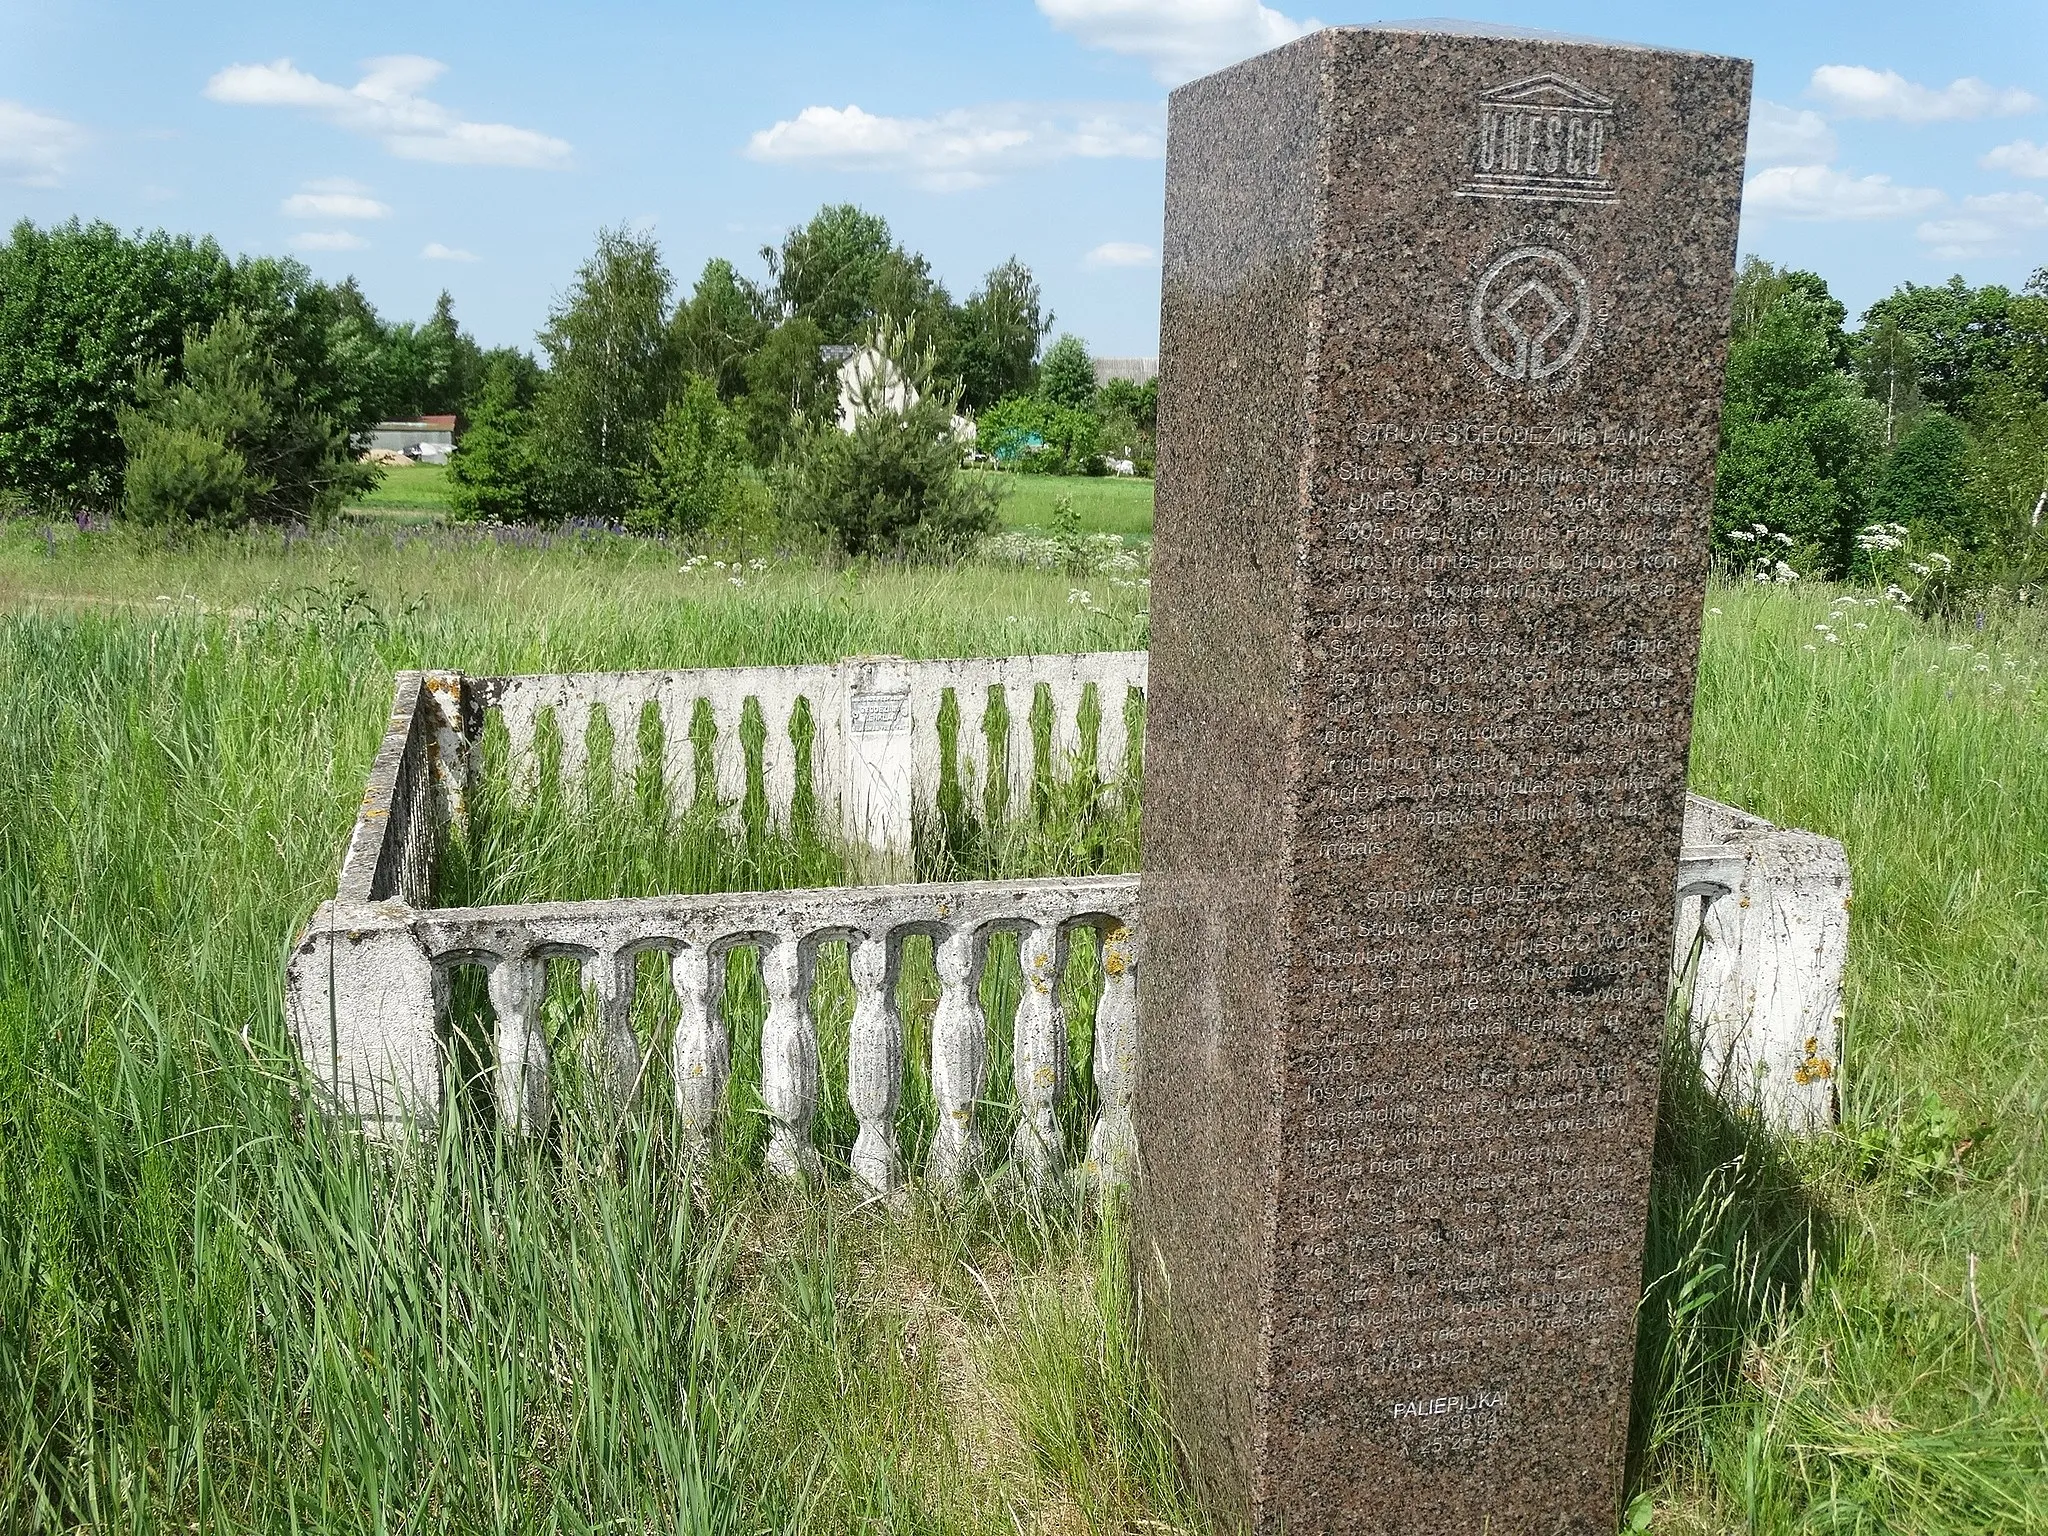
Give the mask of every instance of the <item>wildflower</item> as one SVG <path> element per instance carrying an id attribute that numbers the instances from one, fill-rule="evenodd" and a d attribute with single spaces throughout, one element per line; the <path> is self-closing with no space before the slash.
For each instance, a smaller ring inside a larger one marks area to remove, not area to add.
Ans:
<path id="1" fill-rule="evenodd" d="M 1867 630 L 1869 627 L 1867 622 L 1861 621 L 1856 621 L 1853 627 L 1859 630 Z"/>
<path id="2" fill-rule="evenodd" d="M 716 560 L 712 562 L 715 569 L 722 570 L 726 569 L 726 563 L 722 560 Z"/>
<path id="3" fill-rule="evenodd" d="M 1923 578 L 1928 577 L 1931 573 L 1931 567 L 1917 562 L 1909 562 L 1909 570 L 1914 574 Z"/>
<path id="4" fill-rule="evenodd" d="M 1709 607 L 1708 613 L 1714 615 L 1721 615 L 1723 611 L 1720 607 Z"/>
<path id="5" fill-rule="evenodd" d="M 1087 589 L 1071 589 L 1068 594 L 1067 600 L 1069 604 L 1084 607 L 1091 606 L 1093 601 L 1092 592 Z"/>
<path id="6" fill-rule="evenodd" d="M 756 572 L 764 572 L 768 567 L 768 562 L 764 559 L 756 558 L 749 562 L 750 568 Z"/>
<path id="7" fill-rule="evenodd" d="M 1786 562 L 1780 560 L 1775 562 L 1773 570 L 1773 579 L 1780 583 L 1788 583 L 1795 582 L 1800 579 L 1800 573 L 1790 567 Z"/>
<path id="8" fill-rule="evenodd" d="M 1825 637 L 1827 643 L 1834 644 L 1841 644 L 1839 636 L 1832 632 L 1828 632 Z"/>
<path id="9" fill-rule="evenodd" d="M 745 579 L 741 576 L 736 574 L 727 578 L 730 584 L 737 588 L 743 588 L 745 584 Z"/>
<path id="10" fill-rule="evenodd" d="M 1726 535 L 1730 540 L 1745 543 L 1755 542 L 1756 534 L 1738 530 L 1732 530 Z"/>
<path id="11" fill-rule="evenodd" d="M 1825 623 L 1820 623 L 1813 626 L 1816 631 L 1825 633 L 1830 631 L 1830 626 Z"/>
<path id="12" fill-rule="evenodd" d="M 1817 647 L 1811 644 L 1807 644 L 1802 647 L 1803 651 L 1812 652 L 1816 652 Z"/>
<path id="13" fill-rule="evenodd" d="M 1928 555 L 1928 560 L 1931 565 L 1936 565 L 1943 573 L 1953 568 L 1953 561 L 1945 555 L 1938 552 L 1933 552 Z"/>
<path id="14" fill-rule="evenodd" d="M 1778 543 L 1787 548 L 1791 547 L 1794 543 L 1794 539 L 1789 535 L 1783 533 L 1779 533 L 1773 536 Z"/>

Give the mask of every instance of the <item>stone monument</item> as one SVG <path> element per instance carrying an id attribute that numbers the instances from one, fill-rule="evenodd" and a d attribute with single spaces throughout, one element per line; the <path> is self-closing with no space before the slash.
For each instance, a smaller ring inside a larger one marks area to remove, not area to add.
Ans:
<path id="1" fill-rule="evenodd" d="M 1145 933 L 1133 1247 L 1152 1352 L 1185 1445 L 1220 1514 L 1259 1532 L 1610 1533 L 1617 1523 L 1750 76 L 1740 60 L 1432 22 L 1325 31 L 1182 88 L 1172 97 L 1168 151 L 1157 523 L 1143 824 Z"/>

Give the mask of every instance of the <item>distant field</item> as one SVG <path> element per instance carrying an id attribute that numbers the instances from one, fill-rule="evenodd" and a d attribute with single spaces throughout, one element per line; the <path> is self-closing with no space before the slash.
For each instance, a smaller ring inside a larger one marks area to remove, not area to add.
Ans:
<path id="1" fill-rule="evenodd" d="M 445 516 L 448 510 L 445 466 L 414 464 L 385 467 L 383 479 L 375 490 L 352 506 L 351 511 L 365 512 L 402 521 Z"/>
<path id="2" fill-rule="evenodd" d="M 1153 520 L 1154 482 L 1149 479 L 1113 477 L 1060 477 L 1004 473 L 996 476 L 1006 492 L 1001 519 L 1006 527 L 1044 529 L 1051 527 L 1056 497 L 1062 494 L 1070 495 L 1085 531 L 1115 533 L 1128 538 L 1151 538 Z"/>
<path id="3" fill-rule="evenodd" d="M 1001 520 L 1007 528 L 1050 529 L 1057 496 L 1070 495 L 1086 532 L 1115 533 L 1127 539 L 1150 539 L 1152 532 L 1154 482 L 1148 479 L 1032 476 L 1004 473 L 996 477 L 1005 493 Z M 387 468 L 379 487 L 351 507 L 351 511 L 393 521 L 431 520 L 447 515 L 446 471 L 444 466 L 409 465 Z"/>

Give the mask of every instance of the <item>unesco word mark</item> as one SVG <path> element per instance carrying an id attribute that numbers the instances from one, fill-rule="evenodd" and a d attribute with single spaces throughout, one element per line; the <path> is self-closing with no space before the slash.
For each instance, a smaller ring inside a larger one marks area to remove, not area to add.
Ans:
<path id="1" fill-rule="evenodd" d="M 1609 172 L 1611 132 L 1615 116 L 1613 100 L 1563 76 L 1546 72 L 1497 87 L 1479 97 L 1479 121 L 1472 174 L 1458 189 L 1457 196 L 1512 200 L 1602 203 L 1614 201 L 1618 193 Z"/>

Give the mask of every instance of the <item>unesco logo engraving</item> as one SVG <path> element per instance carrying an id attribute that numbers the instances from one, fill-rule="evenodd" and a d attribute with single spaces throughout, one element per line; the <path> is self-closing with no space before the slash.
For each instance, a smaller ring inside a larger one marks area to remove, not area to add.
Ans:
<path id="1" fill-rule="evenodd" d="M 1484 93 L 1479 100 L 1479 121 L 1470 176 L 1457 190 L 1458 196 L 1523 201 L 1602 203 L 1614 201 L 1618 193 L 1609 167 L 1615 102 L 1579 82 L 1547 72 L 1506 84 Z"/>
<path id="2" fill-rule="evenodd" d="M 1473 287 L 1467 317 L 1471 344 L 1481 360 L 1501 379 L 1538 386 L 1567 370 L 1579 358 L 1595 325 L 1589 284 L 1576 265 L 1558 250 L 1529 244 L 1502 253 L 1482 272 Z"/>

